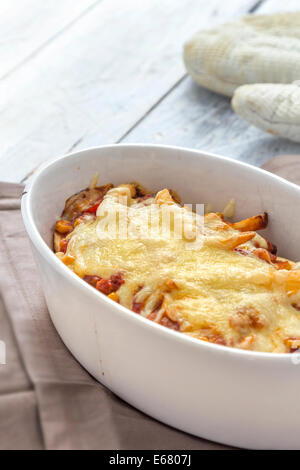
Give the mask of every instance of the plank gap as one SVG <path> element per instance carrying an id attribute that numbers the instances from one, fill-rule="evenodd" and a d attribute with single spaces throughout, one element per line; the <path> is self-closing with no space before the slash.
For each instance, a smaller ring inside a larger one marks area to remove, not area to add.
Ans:
<path id="1" fill-rule="evenodd" d="M 256 4 L 255 4 L 249 9 L 249 13 L 251 14 L 255 12 L 256 12 L 256 10 L 262 6 L 262 4 L 267 0 L 258 0 Z"/>
<path id="2" fill-rule="evenodd" d="M 187 78 L 187 74 L 184 74 L 181 78 L 176 81 L 170 89 L 166 92 L 148 109 L 131 127 L 118 139 L 117 139 L 115 143 L 119 143 L 123 141 L 144 119 L 146 119 L 149 114 L 170 94 Z"/>
<path id="3" fill-rule="evenodd" d="M 4 80 L 10 76 L 30 60 L 35 57 L 41 52 L 49 45 L 51 44 L 59 37 L 75 24 L 81 19 L 93 10 L 97 5 L 104 0 L 96 0 L 93 4 L 88 7 L 83 11 L 76 17 L 53 35 L 45 41 L 38 47 L 22 60 L 17 64 L 0 77 L 0 80 Z"/>

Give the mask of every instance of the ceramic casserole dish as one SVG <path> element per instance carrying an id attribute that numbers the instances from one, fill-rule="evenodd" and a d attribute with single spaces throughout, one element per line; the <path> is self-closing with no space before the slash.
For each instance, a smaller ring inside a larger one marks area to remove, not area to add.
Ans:
<path id="1" fill-rule="evenodd" d="M 240 219 L 261 212 L 268 211 L 270 222 L 265 235 L 278 246 L 281 255 L 297 261 L 300 257 L 299 240 L 300 222 L 299 218 L 300 188 L 267 172 L 240 162 L 199 151 L 167 146 L 136 144 L 121 144 L 88 149 L 59 158 L 43 167 L 28 185 L 22 200 L 22 213 L 39 271 L 44 292 L 52 320 L 63 341 L 79 362 L 99 381 L 127 402 L 151 416 L 174 427 L 204 438 L 239 447 L 269 449 L 300 449 L 300 362 L 298 354 L 282 354 L 260 353 L 230 348 L 198 340 L 156 324 L 125 308 L 99 293 L 68 269 L 53 253 L 52 244 L 54 221 L 60 213 L 67 197 L 86 187 L 93 174 L 98 170 L 100 184 L 136 181 L 151 189 L 172 188 L 188 203 L 211 203 L 216 210 L 221 210 L 231 198 L 235 198 L 237 205 L 236 218 Z"/>

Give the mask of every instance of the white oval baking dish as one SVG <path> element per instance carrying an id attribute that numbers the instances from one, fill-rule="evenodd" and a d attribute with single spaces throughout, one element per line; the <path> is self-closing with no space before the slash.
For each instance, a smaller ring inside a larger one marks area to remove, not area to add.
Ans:
<path id="1" fill-rule="evenodd" d="M 98 380 L 127 402 L 162 422 L 201 437 L 239 447 L 262 449 L 300 449 L 300 362 L 297 355 L 290 355 L 248 352 L 216 345 L 194 339 L 151 322 L 108 299 L 71 272 L 52 252 L 52 232 L 56 216 L 60 214 L 66 198 L 86 186 L 95 171 L 100 171 L 99 184 L 138 181 L 147 187 L 157 190 L 166 187 L 175 189 L 186 203 L 211 203 L 214 210 L 220 210 L 233 196 L 237 202 L 237 218 L 250 216 L 265 210 L 269 213 L 270 221 L 267 235 L 279 248 L 281 255 L 299 260 L 299 222 L 300 188 L 255 167 L 204 152 L 166 146 L 132 144 L 105 146 L 86 150 L 62 157 L 44 166 L 35 176 L 22 200 L 22 211 L 26 229 L 30 237 L 51 318 L 65 344 L 82 365 Z"/>

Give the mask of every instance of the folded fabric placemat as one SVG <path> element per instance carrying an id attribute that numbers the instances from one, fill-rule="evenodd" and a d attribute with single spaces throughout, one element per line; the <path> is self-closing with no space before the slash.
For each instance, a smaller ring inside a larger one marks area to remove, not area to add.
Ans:
<path id="1" fill-rule="evenodd" d="M 0 365 L 0 449 L 68 449 L 72 450 L 95 449 L 182 449 L 186 450 L 199 449 L 223 449 L 227 447 L 191 436 L 162 424 L 129 406 L 92 378 L 74 358 L 61 341 L 50 319 L 41 289 L 38 275 L 20 213 L 20 201 L 23 190 L 23 185 L 4 183 L 0 183 L 0 340 L 6 343 L 6 365 Z"/>

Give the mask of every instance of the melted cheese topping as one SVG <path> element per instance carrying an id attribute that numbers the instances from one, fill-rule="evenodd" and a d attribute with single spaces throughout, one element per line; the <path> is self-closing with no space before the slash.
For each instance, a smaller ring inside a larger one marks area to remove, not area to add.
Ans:
<path id="1" fill-rule="evenodd" d="M 133 199 L 129 188 L 125 185 L 109 191 L 98 209 L 96 220 L 78 224 L 70 235 L 66 256 L 71 260 L 69 267 L 80 276 L 95 275 L 105 279 L 116 273 L 122 273 L 125 281 L 118 291 L 119 303 L 131 310 L 135 302 L 142 305 L 140 313 L 158 321 L 165 315 L 179 326 L 180 331 L 200 339 L 230 346 L 268 352 L 289 352 L 286 338 L 300 338 L 300 313 L 291 304 L 299 302 L 300 272 L 296 270 L 279 270 L 272 264 L 250 253 L 254 246 L 267 244 L 256 232 L 239 232 L 223 221 L 219 215 L 211 213 L 202 218 L 175 204 L 167 190 L 162 191 L 152 198 L 141 201 Z M 125 238 L 118 227 L 112 234 L 105 222 L 117 213 L 119 220 L 125 221 L 137 237 Z M 167 205 L 174 209 L 169 233 L 164 226 L 163 215 Z M 184 236 L 180 236 L 177 220 L 182 221 L 185 228 Z M 158 226 L 154 237 L 145 235 Z M 195 236 L 200 234 L 201 243 L 195 242 Z"/>

